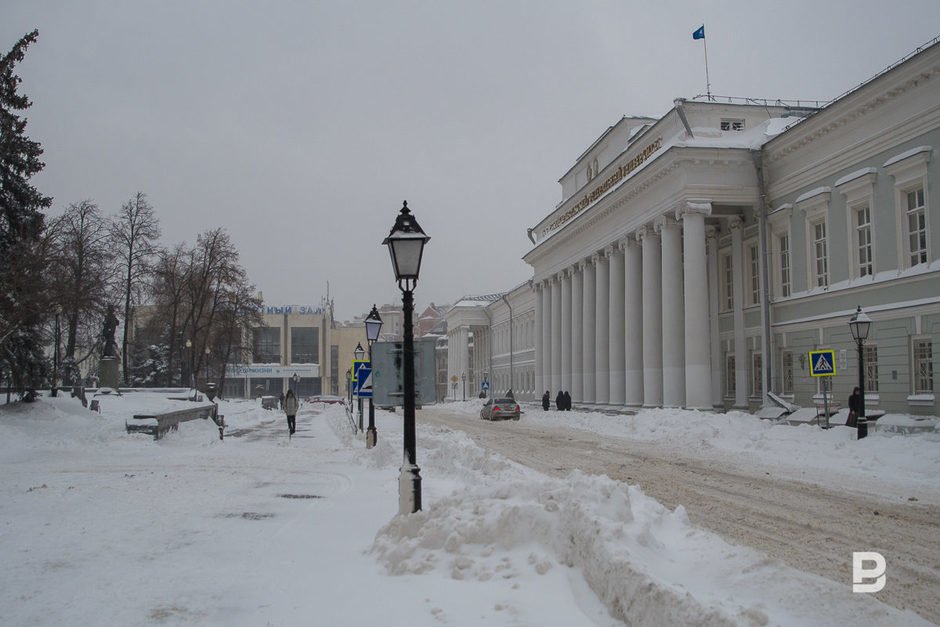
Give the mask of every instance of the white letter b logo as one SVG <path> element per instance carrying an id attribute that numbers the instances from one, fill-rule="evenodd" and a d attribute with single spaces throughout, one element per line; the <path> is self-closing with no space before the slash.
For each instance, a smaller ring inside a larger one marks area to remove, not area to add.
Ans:
<path id="1" fill-rule="evenodd" d="M 883 589 L 886 583 L 886 560 L 879 552 L 853 552 L 853 592 L 858 593 L 872 593 L 877 592 Z M 874 563 L 874 568 L 864 568 L 864 562 Z M 862 583 L 867 579 L 874 579 L 874 583 Z"/>

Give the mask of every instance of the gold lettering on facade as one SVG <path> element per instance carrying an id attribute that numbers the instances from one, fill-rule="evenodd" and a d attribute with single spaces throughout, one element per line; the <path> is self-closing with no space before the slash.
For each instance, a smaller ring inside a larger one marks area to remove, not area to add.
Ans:
<path id="1" fill-rule="evenodd" d="M 590 192 L 584 195 L 578 203 L 573 206 L 544 229 L 543 235 L 557 229 L 595 201 L 630 174 L 662 146 L 662 138 L 659 138 L 646 147 L 632 159 L 618 168 L 604 181 Z"/>

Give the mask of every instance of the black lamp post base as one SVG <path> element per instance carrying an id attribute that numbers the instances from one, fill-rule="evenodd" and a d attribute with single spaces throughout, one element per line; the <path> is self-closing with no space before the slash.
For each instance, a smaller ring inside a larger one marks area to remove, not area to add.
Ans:
<path id="1" fill-rule="evenodd" d="M 867 420 L 864 416 L 860 416 L 857 420 L 857 439 L 859 440 L 867 437 L 868 433 L 868 425 Z"/>
<path id="2" fill-rule="evenodd" d="M 415 465 L 403 464 L 399 480 L 399 514 L 410 514 L 415 513 L 421 510 L 421 480 L 419 467 Z"/>
<path id="3" fill-rule="evenodd" d="M 377 432 L 374 426 L 370 426 L 367 430 L 366 435 L 367 449 L 371 449 L 376 445 L 377 441 Z"/>

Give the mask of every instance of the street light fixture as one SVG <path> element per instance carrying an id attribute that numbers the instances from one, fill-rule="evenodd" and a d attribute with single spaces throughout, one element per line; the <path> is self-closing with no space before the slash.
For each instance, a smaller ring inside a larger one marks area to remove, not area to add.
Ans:
<path id="1" fill-rule="evenodd" d="M 190 386 L 194 393 L 193 400 L 195 400 L 195 383 L 193 345 L 191 339 L 187 339 L 185 343 L 187 351 L 187 357 L 189 362 L 188 367 L 189 372 Z"/>
<path id="2" fill-rule="evenodd" d="M 865 405 L 865 374 L 864 351 L 864 342 L 867 340 L 872 322 L 870 318 L 864 313 L 859 305 L 856 312 L 849 322 L 850 329 L 853 337 L 857 343 L 860 399 L 859 414 L 857 418 L 857 439 L 867 438 L 868 430 Z"/>
<path id="3" fill-rule="evenodd" d="M 372 367 L 372 349 L 373 345 L 378 338 L 383 324 L 375 303 L 372 309 L 365 320 L 365 324 L 369 354 L 370 367 Z M 377 442 L 377 432 L 375 426 L 373 397 L 369 396 L 369 422 L 367 430 L 367 448 L 373 448 Z"/>
<path id="4" fill-rule="evenodd" d="M 421 510 L 421 485 L 420 470 L 416 463 L 414 357 L 413 317 L 413 291 L 416 286 L 425 244 L 430 240 L 411 214 L 405 201 L 388 236 L 382 243 L 388 247 L 396 279 L 402 292 L 404 329 L 403 348 L 403 420 L 404 454 L 399 481 L 399 514 L 414 513 Z"/>
<path id="5" fill-rule="evenodd" d="M 60 336 L 60 317 L 62 310 L 61 305 L 57 304 L 55 306 L 55 311 L 54 342 L 55 342 L 54 351 L 53 377 L 51 395 L 53 397 L 57 397 L 58 393 L 58 374 L 59 358 Z"/>
<path id="6" fill-rule="evenodd" d="M 298 385 L 301 378 L 298 373 L 295 372 L 291 378 L 294 384 L 294 388 L 293 388 L 295 396 L 297 396 Z"/>
<path id="7" fill-rule="evenodd" d="M 207 345 L 204 350 L 205 356 L 205 363 L 204 374 L 206 391 L 208 391 L 209 381 L 209 365 L 211 349 Z"/>
<path id="8" fill-rule="evenodd" d="M 357 394 L 357 401 L 359 422 L 358 427 L 360 432 L 363 431 L 363 408 L 362 397 Z M 354 356 L 356 361 L 362 361 L 364 357 L 365 353 L 360 341 L 354 351 Z M 357 390 L 361 386 L 361 382 L 358 381 L 358 371 L 357 373 Z"/>
<path id="9" fill-rule="evenodd" d="M 464 371 L 461 375 L 461 379 L 463 384 L 463 401 L 466 401 L 466 374 Z"/>

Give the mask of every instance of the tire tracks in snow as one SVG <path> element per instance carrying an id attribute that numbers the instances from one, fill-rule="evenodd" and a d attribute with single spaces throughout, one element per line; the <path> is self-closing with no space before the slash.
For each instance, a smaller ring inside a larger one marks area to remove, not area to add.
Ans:
<path id="1" fill-rule="evenodd" d="M 733 543 L 749 546 L 791 566 L 843 584 L 851 595 L 853 551 L 878 551 L 886 557 L 888 585 L 874 597 L 899 609 L 908 609 L 937 624 L 940 618 L 940 506 L 894 502 L 777 477 L 757 469 L 745 470 L 717 461 L 677 457 L 675 451 L 640 442 L 575 430 L 511 422 L 489 423 L 449 412 L 444 408 L 424 408 L 419 419 L 461 430 L 482 446 L 546 474 L 562 477 L 575 469 L 641 486 L 644 492 L 670 508 L 683 504 L 692 523 L 707 529 Z M 812 591 L 807 591 L 807 602 L 812 602 Z"/>

